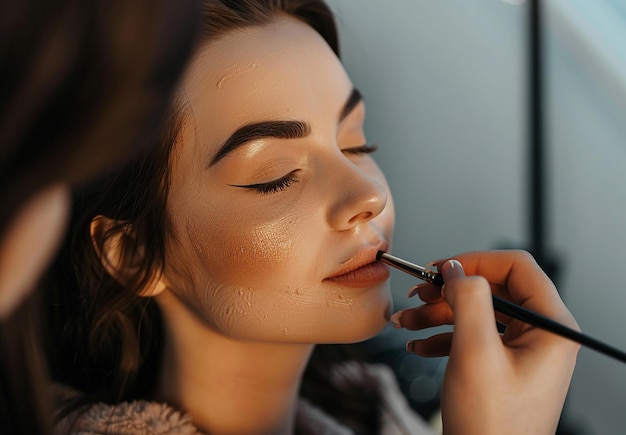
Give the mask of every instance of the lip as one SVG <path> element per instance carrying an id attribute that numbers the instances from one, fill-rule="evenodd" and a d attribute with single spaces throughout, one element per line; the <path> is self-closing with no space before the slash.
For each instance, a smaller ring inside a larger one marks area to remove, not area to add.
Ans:
<path id="1" fill-rule="evenodd" d="M 386 243 L 379 246 L 366 248 L 359 251 L 353 256 L 346 261 L 342 263 L 342 267 L 324 280 L 336 283 L 346 287 L 359 288 L 369 287 L 385 281 L 389 278 L 390 274 L 388 266 L 381 262 L 376 260 L 377 251 L 382 250 L 386 251 Z"/>

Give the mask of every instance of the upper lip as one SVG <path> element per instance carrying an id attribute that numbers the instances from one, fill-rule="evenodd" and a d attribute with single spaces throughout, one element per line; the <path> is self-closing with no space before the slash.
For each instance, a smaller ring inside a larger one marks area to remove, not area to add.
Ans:
<path id="1" fill-rule="evenodd" d="M 330 275 L 327 279 L 331 279 L 345 274 L 376 261 L 378 251 L 387 251 L 388 247 L 388 243 L 384 242 L 380 242 L 377 246 L 370 246 L 365 248 L 361 248 L 357 253 L 346 260 L 341 262 L 342 263 L 342 267 Z"/>

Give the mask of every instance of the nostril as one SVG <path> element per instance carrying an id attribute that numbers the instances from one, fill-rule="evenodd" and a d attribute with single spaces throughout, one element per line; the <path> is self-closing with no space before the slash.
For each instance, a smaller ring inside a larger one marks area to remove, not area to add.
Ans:
<path id="1" fill-rule="evenodd" d="M 354 216 L 350 219 L 350 224 L 355 224 L 361 222 L 365 222 L 370 220 L 374 217 L 373 213 L 369 211 L 365 211 L 358 214 Z"/>

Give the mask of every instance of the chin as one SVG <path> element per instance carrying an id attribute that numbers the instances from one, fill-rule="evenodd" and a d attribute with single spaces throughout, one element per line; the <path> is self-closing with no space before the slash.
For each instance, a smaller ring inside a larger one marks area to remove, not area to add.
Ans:
<path id="1" fill-rule="evenodd" d="M 348 341 L 355 343 L 364 341 L 369 339 L 375 336 L 381 332 L 389 323 L 389 319 L 391 315 L 392 309 L 392 305 L 390 301 L 386 307 L 382 315 L 376 316 L 375 320 L 370 319 L 367 323 L 364 320 L 364 328 L 362 332 L 359 337 L 352 341 Z"/>
<path id="2" fill-rule="evenodd" d="M 335 335 L 328 337 L 330 343 L 358 343 L 369 339 L 380 333 L 389 323 L 389 319 L 391 315 L 393 306 L 389 291 L 387 291 L 387 296 L 382 300 L 378 301 L 374 304 L 360 310 L 354 315 L 345 317 L 340 325 L 336 326 Z"/>

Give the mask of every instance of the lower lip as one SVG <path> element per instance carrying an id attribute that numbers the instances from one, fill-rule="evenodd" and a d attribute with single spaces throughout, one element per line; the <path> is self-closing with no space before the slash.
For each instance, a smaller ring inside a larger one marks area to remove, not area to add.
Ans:
<path id="1" fill-rule="evenodd" d="M 368 264 L 345 274 L 326 279 L 325 281 L 333 282 L 347 287 L 358 288 L 366 288 L 380 283 L 385 281 L 389 278 L 390 274 L 388 266 L 382 263 L 377 261 Z"/>

